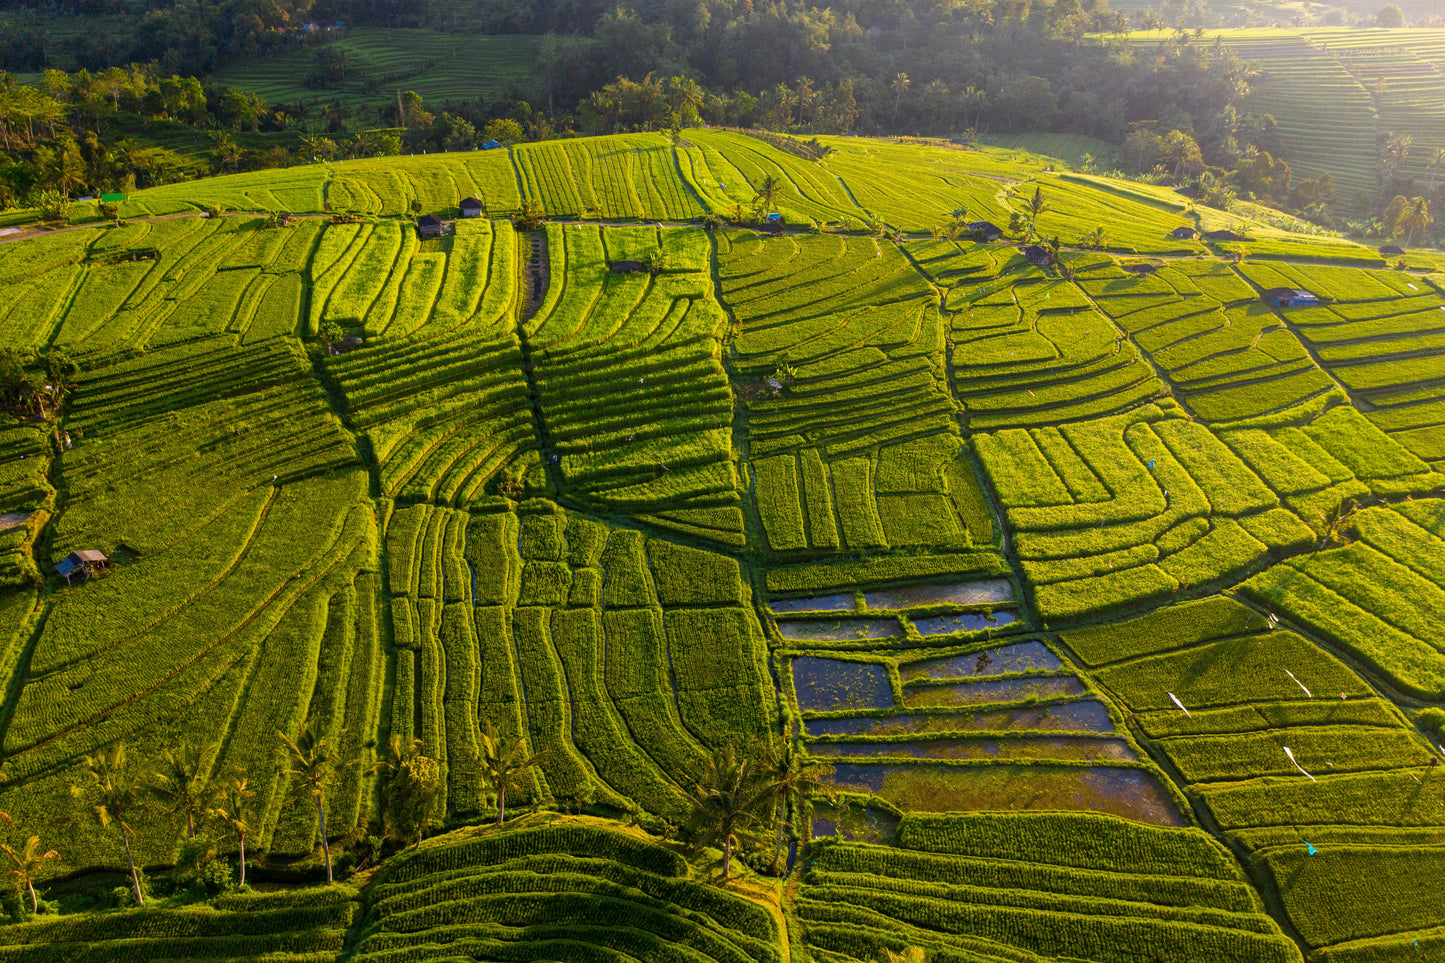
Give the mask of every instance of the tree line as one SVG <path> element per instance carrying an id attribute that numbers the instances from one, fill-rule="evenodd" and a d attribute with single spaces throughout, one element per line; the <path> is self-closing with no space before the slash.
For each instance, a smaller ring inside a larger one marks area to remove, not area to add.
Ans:
<path id="1" fill-rule="evenodd" d="M 66 833 L 88 824 L 108 836 L 125 857 L 129 884 L 116 892 L 122 905 L 145 906 L 152 887 L 135 856 L 137 830 L 156 819 L 168 820 L 185 831 L 178 861 L 166 881 L 172 891 L 193 899 L 247 885 L 247 866 L 257 855 L 254 842 L 263 822 L 251 776 L 241 768 L 214 772 L 222 744 L 195 745 L 185 742 L 152 758 L 136 757 L 120 742 L 85 757 L 68 791 L 74 806 L 51 827 Z M 344 774 L 358 770 L 361 760 L 344 755 L 335 741 L 312 726 L 295 736 L 276 732 L 290 797 L 313 807 L 318 853 L 328 884 L 334 882 L 333 840 L 361 855 L 350 864 L 354 872 L 388 851 L 419 845 L 428 831 L 443 827 L 446 784 L 441 763 L 421 738 L 406 742 L 396 735 L 363 774 L 378 777 L 381 820 L 378 836 L 365 823 L 338 834 L 326 823 L 326 804 Z M 709 846 L 721 851 L 721 881 L 729 880 L 738 851 L 760 852 L 768 859 L 766 872 L 779 874 L 786 837 L 810 795 L 821 790 L 821 767 L 788 744 L 763 746 L 749 756 L 730 747 L 715 751 L 689 796 L 690 817 L 681 829 L 695 855 Z M 485 806 L 495 806 L 495 826 L 506 825 L 509 799 L 523 792 L 547 754 L 531 751 L 525 738 L 507 738 L 489 725 L 466 758 L 466 770 L 482 792 Z M 23 834 L 0 846 L 16 899 L 10 913 L 37 915 L 42 909 L 40 882 L 50 866 L 63 860 L 61 851 L 43 848 L 40 833 Z M 224 846 L 235 852 L 234 876 L 219 853 Z M 16 832 L 15 820 L 0 811 L 6 837 Z M 630 815 L 635 823 L 642 813 L 634 807 Z M 532 812 L 543 801 L 531 798 Z M 662 823 L 664 836 L 674 829 Z"/>

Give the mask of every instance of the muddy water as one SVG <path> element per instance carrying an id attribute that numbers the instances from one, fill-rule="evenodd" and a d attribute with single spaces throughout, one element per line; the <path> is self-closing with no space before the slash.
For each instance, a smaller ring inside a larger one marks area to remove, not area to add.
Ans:
<path id="1" fill-rule="evenodd" d="M 982 581 L 949 585 L 929 585 L 909 586 L 864 593 L 866 608 L 892 610 L 931 605 L 965 605 L 1010 602 L 1014 597 L 1011 583 L 1005 579 L 993 579 Z"/>
<path id="2" fill-rule="evenodd" d="M 838 763 L 827 781 L 841 789 L 873 793 L 905 811 L 948 812 L 1039 810 L 1091 810 L 1168 826 L 1185 826 L 1185 821 L 1154 775 L 1146 770 L 1100 765 L 1085 767 L 1040 764 L 948 765 L 921 763 Z"/>
<path id="3" fill-rule="evenodd" d="M 792 659 L 792 674 L 799 705 L 803 710 L 828 710 L 889 708 L 895 704 L 887 667 L 879 663 L 861 662 L 808 656 Z"/>
<path id="4" fill-rule="evenodd" d="M 813 837 L 835 837 L 849 841 L 883 844 L 891 844 L 895 840 L 899 819 L 890 813 L 870 807 L 853 806 L 837 807 L 815 802 L 815 817 L 812 824 Z"/>
<path id="5" fill-rule="evenodd" d="M 1021 672 L 1051 672 L 1063 669 L 1061 661 L 1040 642 L 1031 641 L 963 655 L 913 662 L 900 667 L 901 678 L 906 682 L 917 678 L 940 679 L 953 679 Z"/>
<path id="6" fill-rule="evenodd" d="M 803 612 L 836 611 L 855 611 L 854 597 L 850 594 L 837 594 L 794 599 L 776 600 L 769 602 L 769 609 L 776 614 L 783 614 Z"/>
<path id="7" fill-rule="evenodd" d="M 861 717 L 805 720 L 804 727 L 808 735 L 890 735 L 977 730 L 999 731 L 1020 730 L 1092 732 L 1113 732 L 1114 726 L 1106 707 L 1095 700 L 1034 706 L 1015 709 L 919 714 L 902 714 L 885 717 Z"/>
<path id="8" fill-rule="evenodd" d="M 784 639 L 810 641 L 834 641 L 879 639 L 900 637 L 904 634 L 899 623 L 892 619 L 848 619 L 816 620 L 802 620 L 780 621 L 776 624 L 780 634 Z"/>
<path id="9" fill-rule="evenodd" d="M 1017 614 L 1004 609 L 990 614 L 976 613 L 967 613 L 915 619 L 914 624 L 920 634 L 926 637 L 978 631 L 1006 626 L 1017 621 Z"/>
<path id="10" fill-rule="evenodd" d="M 1098 761 L 1134 761 L 1138 757 L 1124 740 L 1097 737 L 1054 737 L 936 739 L 914 740 L 903 742 L 867 742 L 809 743 L 809 754 L 825 758 L 863 757 L 905 757 L 919 759 L 1038 759 Z"/>
<path id="11" fill-rule="evenodd" d="M 1075 677 L 1044 677 L 1033 679 L 1020 679 L 965 683 L 954 685 L 930 685 L 910 686 L 905 692 L 905 703 L 909 706 L 946 706 L 1012 702 L 1026 699 L 1031 696 L 1042 699 L 1046 698 L 1082 695 L 1087 691 Z"/>

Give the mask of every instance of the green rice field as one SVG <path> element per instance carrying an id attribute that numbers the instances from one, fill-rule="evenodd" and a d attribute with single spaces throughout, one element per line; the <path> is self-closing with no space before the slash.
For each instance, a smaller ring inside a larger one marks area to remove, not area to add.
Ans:
<path id="1" fill-rule="evenodd" d="M 545 142 L 513 150 L 345 163 L 226 177 L 133 194 L 122 226 L 27 232 L 0 245 L 0 345 L 75 359 L 59 410 L 7 412 L 0 421 L 0 803 L 0 843 L 18 854 L 37 835 L 33 883 L 0 903 L 0 958 L 24 960 L 682 960 L 870 963 L 909 951 L 961 963 L 1310 963 L 1431 959 L 1442 943 L 1432 890 L 1445 846 L 1445 560 L 1445 288 L 1433 263 L 1390 271 L 1367 248 L 1279 231 L 1269 251 L 1247 258 L 1170 233 L 1219 215 L 1145 184 L 1052 171 L 1023 145 L 966 150 L 923 142 L 839 138 L 823 161 L 808 161 L 737 131 L 690 131 L 680 146 L 655 133 Z M 1051 203 L 1036 231 L 1061 242 L 1057 260 L 1029 259 L 1024 236 L 984 242 L 929 231 L 959 208 L 1003 224 L 1037 188 Z M 89 772 L 120 745 L 142 792 L 119 824 L 96 820 Z M 752 199 L 763 178 L 778 177 L 782 233 L 699 222 Z M 306 732 L 338 761 L 319 796 L 282 740 Z M 242 837 L 216 791 L 247 778 L 246 887 L 234 880 Z M 173 772 L 178 749 L 205 747 L 187 781 L 193 818 L 154 772 Z M 531 757 L 500 788 L 492 772 L 497 739 Z M 85 549 L 104 552 L 107 568 L 65 580 L 55 566 Z M 398 788 L 401 771 L 430 774 L 421 817 Z M 1279 286 L 1313 293 L 1318 304 L 1282 308 L 1263 294 Z M 411 204 L 447 221 L 441 237 L 419 237 Z M 547 217 L 522 233 L 506 217 L 531 200 Z M 1077 242 L 1102 221 L 1112 238 L 1098 250 Z M 485 217 L 456 217 L 466 195 L 484 200 Z M 731 791 L 738 822 L 715 822 Z"/>

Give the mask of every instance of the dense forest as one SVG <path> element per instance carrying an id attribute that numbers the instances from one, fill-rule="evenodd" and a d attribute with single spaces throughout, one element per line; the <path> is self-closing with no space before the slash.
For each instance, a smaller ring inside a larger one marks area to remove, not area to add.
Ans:
<path id="1" fill-rule="evenodd" d="M 1101 0 L 832 0 L 821 5 L 743 0 L 656 0 L 619 4 L 585 0 L 470 2 L 375 0 L 228 0 L 220 3 L 142 0 L 62 0 L 14 6 L 0 22 L 0 67 L 35 78 L 0 88 L 0 132 L 8 158 L 0 163 L 0 202 L 33 203 L 38 190 L 70 194 L 127 189 L 204 173 L 275 166 L 314 158 L 474 148 L 486 140 L 514 141 L 620 130 L 664 130 L 705 123 L 807 134 L 848 133 L 970 138 L 979 133 L 1059 132 L 1085 135 L 1119 148 L 1109 162 L 1117 172 L 1191 188 L 1218 207 L 1237 197 L 1279 207 L 1331 228 L 1390 233 L 1389 206 L 1396 199 L 1439 207 L 1445 179 L 1405 173 L 1408 138 L 1381 138 L 1377 191 L 1338 191 L 1331 176 L 1300 177 L 1290 170 L 1275 117 L 1248 109 L 1246 98 L 1261 69 L 1205 31 L 1218 9 L 1197 1 L 1124 14 Z M 355 26 L 422 28 L 464 34 L 542 35 L 535 57 L 542 93 L 429 103 L 407 90 L 359 106 L 271 102 L 210 79 L 215 70 L 303 50 L 311 63 L 305 84 L 324 95 L 356 67 L 332 39 Z M 202 165 L 152 145 L 157 125 L 183 124 L 211 131 L 214 144 Z M 1338 7 L 1325 21 L 1407 26 L 1401 7 L 1386 5 L 1370 16 Z M 81 25 L 84 43 L 52 37 L 59 23 Z M 1148 43 L 1123 36 L 1130 29 L 1152 32 Z M 1409 22 L 1423 27 L 1441 19 L 1424 14 Z"/>

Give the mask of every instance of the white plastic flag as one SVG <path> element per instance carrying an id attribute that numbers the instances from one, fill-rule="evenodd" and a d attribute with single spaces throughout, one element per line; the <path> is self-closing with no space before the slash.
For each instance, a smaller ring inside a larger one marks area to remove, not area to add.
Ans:
<path id="1" fill-rule="evenodd" d="M 1312 698 L 1312 694 L 1308 688 L 1294 676 L 1290 670 L 1285 669 L 1286 674 L 1304 691 L 1308 697 Z"/>
<path id="2" fill-rule="evenodd" d="M 1188 717 L 1192 719 L 1192 715 L 1179 699 L 1170 691 L 1168 694 L 1171 699 L 1186 715 Z"/>
<path id="3" fill-rule="evenodd" d="M 1296 760 L 1290 748 L 1286 746 L 1282 748 L 1284 752 L 1290 760 L 1301 773 L 1305 775 L 1313 782 L 1317 781 L 1313 776 L 1303 769 Z"/>

